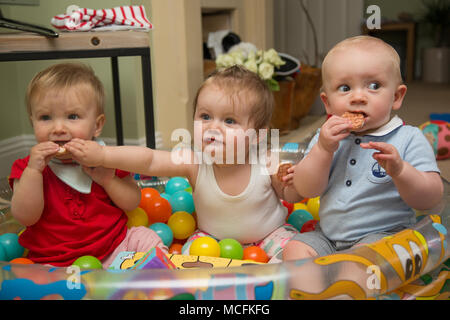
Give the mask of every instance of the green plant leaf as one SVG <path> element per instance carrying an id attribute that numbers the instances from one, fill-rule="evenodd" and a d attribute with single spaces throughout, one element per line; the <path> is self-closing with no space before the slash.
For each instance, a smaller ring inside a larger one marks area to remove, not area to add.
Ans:
<path id="1" fill-rule="evenodd" d="M 279 83 L 276 80 L 272 79 L 269 79 L 265 80 L 270 89 L 270 90 L 275 91 L 279 91 L 280 89 Z"/>

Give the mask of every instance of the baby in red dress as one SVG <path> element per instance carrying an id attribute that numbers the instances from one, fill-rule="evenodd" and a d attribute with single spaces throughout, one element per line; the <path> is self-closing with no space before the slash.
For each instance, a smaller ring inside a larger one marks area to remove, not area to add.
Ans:
<path id="1" fill-rule="evenodd" d="M 96 140 L 101 133 L 105 122 L 103 85 L 95 75 L 92 69 L 82 64 L 66 63 L 51 66 L 37 74 L 27 88 L 27 108 L 37 143 L 31 149 L 28 157 L 14 161 L 9 179 L 13 192 L 11 211 L 15 219 L 27 228 L 19 237 L 19 243 L 29 250 L 27 257 L 35 262 L 57 266 L 67 266 L 81 256 L 88 255 L 97 257 L 106 269 L 119 251 L 147 251 L 156 246 L 167 250 L 159 236 L 151 229 L 144 227 L 127 228 L 127 216 L 124 212 L 134 210 L 140 202 L 140 190 L 128 172 L 100 167 L 91 168 L 80 166 L 64 148 L 64 144 L 75 138 L 87 140 Z"/>

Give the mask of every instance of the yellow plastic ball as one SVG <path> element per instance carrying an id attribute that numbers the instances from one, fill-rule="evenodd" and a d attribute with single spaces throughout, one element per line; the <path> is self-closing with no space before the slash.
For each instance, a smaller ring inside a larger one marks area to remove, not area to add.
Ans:
<path id="1" fill-rule="evenodd" d="M 195 220 L 193 216 L 187 212 L 183 211 L 179 211 L 172 214 L 167 223 L 173 233 L 173 238 L 181 240 L 186 239 L 194 233 L 196 226 Z"/>
<path id="2" fill-rule="evenodd" d="M 127 226 L 128 228 L 142 226 L 148 227 L 149 223 L 148 217 L 146 213 L 142 208 L 138 207 L 137 208 L 131 211 L 127 212 L 126 213 L 128 217 Z"/>
<path id="3" fill-rule="evenodd" d="M 214 239 L 210 237 L 206 236 L 205 237 L 201 237 L 194 240 L 191 245 L 189 253 L 190 255 L 201 256 L 219 257 L 220 255 L 220 246 L 218 242 Z"/>
<path id="4" fill-rule="evenodd" d="M 295 203 L 293 209 L 293 211 L 300 210 L 304 210 L 308 211 L 307 205 L 304 203 L 302 203 L 298 202 L 300 203 Z"/>
<path id="5" fill-rule="evenodd" d="M 309 211 L 315 220 L 320 220 L 319 215 L 320 201 L 320 197 L 316 197 L 308 200 L 307 205 L 307 211 Z"/>

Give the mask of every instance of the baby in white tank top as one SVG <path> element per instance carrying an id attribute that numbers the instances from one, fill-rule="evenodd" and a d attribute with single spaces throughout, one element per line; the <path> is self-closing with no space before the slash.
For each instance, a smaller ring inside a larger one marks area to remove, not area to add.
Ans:
<path id="1" fill-rule="evenodd" d="M 226 238 L 233 238 L 244 245 L 258 245 L 264 249 L 270 258 L 278 253 L 282 248 L 297 232 L 295 228 L 285 224 L 287 212 L 280 199 L 293 203 L 301 200 L 293 185 L 293 170 L 289 169 L 283 177 L 276 177 L 277 158 L 267 152 L 267 134 L 274 106 L 273 95 L 266 83 L 256 74 L 241 66 L 234 66 L 216 72 L 209 76 L 198 90 L 194 103 L 194 148 L 195 152 L 190 148 L 176 148 L 171 152 L 139 147 L 124 146 L 112 147 L 95 145 L 85 140 L 79 148 L 84 152 L 78 159 L 83 165 L 111 167 L 152 176 L 186 176 L 192 188 L 199 230 L 187 242 L 183 251 L 188 254 L 190 242 L 198 236 L 208 235 L 220 240 Z"/>

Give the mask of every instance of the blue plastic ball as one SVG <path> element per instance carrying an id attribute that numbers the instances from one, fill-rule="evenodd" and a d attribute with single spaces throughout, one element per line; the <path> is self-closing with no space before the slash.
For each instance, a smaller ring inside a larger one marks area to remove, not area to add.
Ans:
<path id="1" fill-rule="evenodd" d="M 160 196 L 165 199 L 169 201 L 171 196 L 169 194 L 165 193 L 161 193 Z"/>
<path id="2" fill-rule="evenodd" d="M 177 192 L 180 191 L 184 190 L 190 187 L 190 186 L 188 182 L 185 178 L 179 177 L 172 177 L 167 183 L 165 189 L 165 193 L 172 195 Z"/>
<path id="3" fill-rule="evenodd" d="M 195 210 L 195 208 L 192 194 L 186 191 L 179 191 L 173 194 L 172 194 L 169 200 L 170 203 L 172 208 L 172 212 L 184 211 L 189 213 L 192 214 Z"/>
<path id="4" fill-rule="evenodd" d="M 3 247 L 3 246 L 0 245 L 0 261 L 5 261 L 7 260 L 6 255 L 6 251 Z"/>
<path id="5" fill-rule="evenodd" d="M 2 246 L 6 253 L 6 261 L 9 261 L 13 259 L 21 257 L 23 254 L 25 249 L 19 244 L 18 239 L 18 235 L 13 233 L 6 233 L 0 236 L 0 246 Z"/>
<path id="6" fill-rule="evenodd" d="M 292 212 L 289 217 L 287 221 L 287 223 L 291 224 L 293 226 L 300 232 L 304 223 L 310 220 L 313 220 L 313 216 L 308 211 L 301 209 Z"/>
<path id="7" fill-rule="evenodd" d="M 156 232 L 156 234 L 160 237 L 164 244 L 168 247 L 172 244 L 173 240 L 173 233 L 171 229 L 167 224 L 158 222 L 158 223 L 151 224 L 149 228 Z"/>

